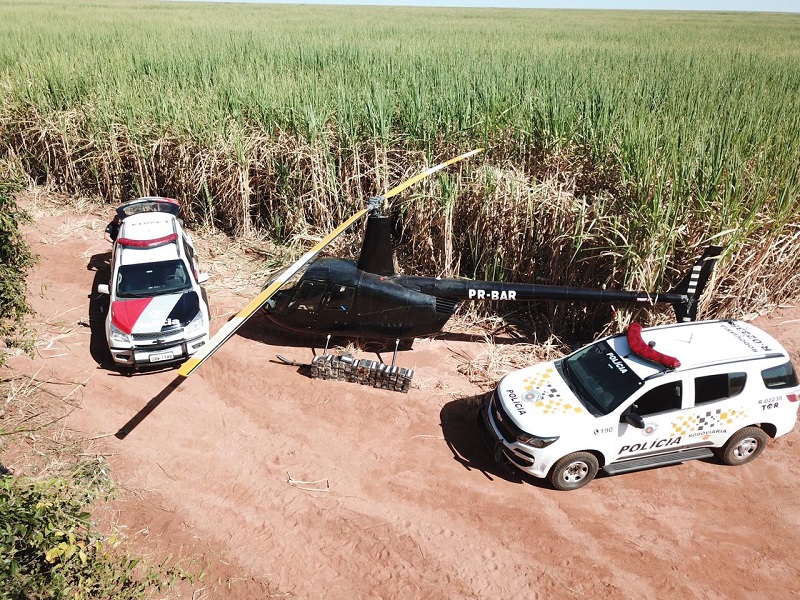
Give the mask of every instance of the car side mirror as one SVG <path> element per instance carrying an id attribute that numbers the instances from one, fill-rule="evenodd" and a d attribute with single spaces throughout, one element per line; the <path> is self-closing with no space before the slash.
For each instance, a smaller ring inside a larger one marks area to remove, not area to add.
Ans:
<path id="1" fill-rule="evenodd" d="M 633 412 L 628 412 L 623 415 L 623 422 L 631 425 L 636 428 L 641 429 L 645 429 L 645 423 L 643 417 Z"/>
<path id="2" fill-rule="evenodd" d="M 110 293 L 109 287 L 108 284 L 99 284 L 97 287 L 97 292 L 100 294 L 109 295 Z"/>
<path id="3" fill-rule="evenodd" d="M 197 279 L 199 284 L 205 283 L 209 278 L 209 274 L 207 273 L 199 273 L 198 277 Z"/>

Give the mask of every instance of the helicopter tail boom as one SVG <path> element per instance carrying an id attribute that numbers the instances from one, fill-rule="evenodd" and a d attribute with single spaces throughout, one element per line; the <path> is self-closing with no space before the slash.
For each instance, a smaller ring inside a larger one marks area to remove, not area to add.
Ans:
<path id="1" fill-rule="evenodd" d="M 721 250 L 721 247 L 711 246 L 704 253 L 683 280 L 674 290 L 664 293 L 654 293 L 643 291 L 633 291 L 532 284 L 523 284 L 479 281 L 417 278 L 408 278 L 408 283 L 426 293 L 442 298 L 465 301 L 556 301 L 579 302 L 613 302 L 646 304 L 667 303 L 673 305 L 678 321 L 696 320 L 698 302 Z"/>

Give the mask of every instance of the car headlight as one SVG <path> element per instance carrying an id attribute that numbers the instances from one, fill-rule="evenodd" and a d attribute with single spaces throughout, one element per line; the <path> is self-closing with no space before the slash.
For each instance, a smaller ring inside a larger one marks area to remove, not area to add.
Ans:
<path id="1" fill-rule="evenodd" d="M 541 437 L 525 433 L 517 435 L 517 442 L 536 448 L 544 448 L 550 445 L 559 439 L 559 436 L 551 437 Z"/>
<path id="2" fill-rule="evenodd" d="M 127 345 L 131 345 L 131 337 L 126 333 L 122 331 L 111 322 L 110 331 L 110 336 L 112 341 L 120 344 Z"/>
<path id="3" fill-rule="evenodd" d="M 190 336 L 199 335 L 206 332 L 204 330 L 204 325 L 205 325 L 203 316 L 202 311 L 198 311 L 197 315 L 189 322 L 185 328 L 185 335 Z"/>

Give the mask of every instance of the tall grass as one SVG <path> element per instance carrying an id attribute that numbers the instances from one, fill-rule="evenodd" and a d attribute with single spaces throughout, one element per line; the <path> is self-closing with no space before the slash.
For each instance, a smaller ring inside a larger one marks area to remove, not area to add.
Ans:
<path id="1" fill-rule="evenodd" d="M 6 356 L 6 348 L 18 347 L 32 354 L 31 332 L 25 326 L 24 321 L 26 316 L 33 312 L 27 300 L 26 276 L 28 271 L 36 262 L 36 258 L 31 252 L 20 230 L 21 225 L 29 220 L 29 216 L 19 208 L 13 198 L 13 194 L 22 187 L 12 182 L 4 181 L 0 172 L 0 367 L 4 365 Z"/>
<path id="2" fill-rule="evenodd" d="M 402 252 L 408 268 L 437 273 L 583 284 L 667 286 L 710 239 L 727 246 L 711 314 L 743 313 L 798 295 L 800 258 L 800 15 L 432 9 L 123 2 L 64 3 L 45 1 L 6 3 L 0 7 L 0 88 L 3 92 L 0 142 L 5 159 L 30 176 L 68 189 L 96 193 L 113 202 L 141 192 L 171 194 L 186 200 L 197 220 L 208 219 L 236 234 L 260 227 L 281 240 L 308 229 L 326 230 L 370 196 L 428 164 L 475 145 L 488 148 L 483 161 L 467 166 L 463 177 L 450 173 L 415 189 L 418 201 L 397 210 Z"/>

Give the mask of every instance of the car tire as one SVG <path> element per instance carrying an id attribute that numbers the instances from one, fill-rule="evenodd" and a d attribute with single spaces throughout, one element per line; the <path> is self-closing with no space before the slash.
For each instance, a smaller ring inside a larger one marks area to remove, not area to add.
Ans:
<path id="1" fill-rule="evenodd" d="M 753 460 L 763 451 L 767 444 L 768 438 L 767 434 L 761 429 L 757 427 L 746 427 L 736 432 L 726 443 L 721 449 L 718 455 L 720 459 L 724 464 L 733 466 L 745 464 Z"/>
<path id="2" fill-rule="evenodd" d="M 557 460 L 551 469 L 548 478 L 549 482 L 555 489 L 565 491 L 578 489 L 586 485 L 594 478 L 598 471 L 599 467 L 598 459 L 592 454 L 588 452 L 576 452 L 567 455 Z"/>

